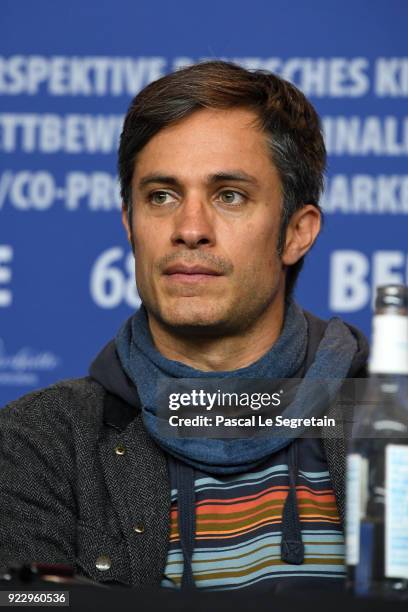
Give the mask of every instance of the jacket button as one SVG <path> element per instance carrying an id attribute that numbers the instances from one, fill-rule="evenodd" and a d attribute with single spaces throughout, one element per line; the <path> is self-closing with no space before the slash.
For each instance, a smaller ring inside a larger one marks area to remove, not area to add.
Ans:
<path id="1" fill-rule="evenodd" d="M 106 555 L 100 555 L 96 560 L 95 564 L 97 569 L 101 571 L 108 571 L 111 567 L 112 563 L 110 558 Z"/>
<path id="2" fill-rule="evenodd" d="M 116 455 L 122 456 L 124 455 L 126 451 L 125 447 L 121 444 L 120 444 L 116 446 L 114 450 L 115 450 Z"/>
<path id="3" fill-rule="evenodd" d="M 144 531 L 145 530 L 144 525 L 140 524 L 136 524 L 133 528 L 134 532 L 136 532 L 138 534 L 142 534 Z"/>

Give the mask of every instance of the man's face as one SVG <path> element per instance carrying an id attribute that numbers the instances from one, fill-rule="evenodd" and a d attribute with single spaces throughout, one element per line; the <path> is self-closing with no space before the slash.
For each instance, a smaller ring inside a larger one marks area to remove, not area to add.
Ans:
<path id="1" fill-rule="evenodd" d="M 215 333 L 236 333 L 249 327 L 262 315 L 272 311 L 278 297 L 282 298 L 284 291 L 284 275 L 277 249 L 282 200 L 281 185 L 277 170 L 272 163 L 265 136 L 255 125 L 256 115 L 248 109 L 201 110 L 156 134 L 138 155 L 132 182 L 132 196 L 133 206 L 132 233 L 135 252 L 138 291 L 148 312 L 160 323 L 180 331 Z"/>

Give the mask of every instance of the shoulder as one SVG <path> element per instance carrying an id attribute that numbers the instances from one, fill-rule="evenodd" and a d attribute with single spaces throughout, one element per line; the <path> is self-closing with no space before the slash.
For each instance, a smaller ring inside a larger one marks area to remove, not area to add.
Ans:
<path id="1" fill-rule="evenodd" d="M 308 329 L 309 337 L 317 337 L 318 342 L 324 334 L 328 325 L 328 321 L 322 319 L 318 317 L 312 313 L 306 310 L 302 310 L 308 323 Z"/>
<path id="2" fill-rule="evenodd" d="M 19 470 L 27 469 L 27 465 L 37 474 L 45 470 L 49 479 L 53 473 L 74 478 L 78 453 L 87 456 L 100 437 L 103 429 L 103 410 L 105 391 L 101 385 L 87 377 L 85 378 L 65 380 L 28 394 L 10 403 L 0 411 L 0 462 L 6 466 L 20 466 Z"/>
<path id="3" fill-rule="evenodd" d="M 353 325 L 345 321 L 336 318 L 325 321 L 311 313 L 304 310 L 304 314 L 306 318 L 308 326 L 308 358 L 310 363 L 314 356 L 330 322 L 334 320 L 341 321 L 344 327 L 343 329 L 353 336 L 356 344 L 356 349 L 350 369 L 347 375 L 348 378 L 363 378 L 367 376 L 367 363 L 369 351 L 368 341 L 363 332 Z"/>
<path id="4" fill-rule="evenodd" d="M 89 377 L 80 378 L 64 380 L 42 389 L 29 393 L 10 403 L 0 410 L 0 423 L 4 424 L 7 421 L 45 424 L 50 419 L 54 424 L 67 421 L 96 420 L 102 419 L 105 390 L 101 385 Z"/>

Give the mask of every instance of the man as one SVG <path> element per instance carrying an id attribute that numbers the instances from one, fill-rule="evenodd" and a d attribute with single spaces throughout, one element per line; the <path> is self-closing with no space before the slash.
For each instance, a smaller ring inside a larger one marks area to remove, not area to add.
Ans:
<path id="1" fill-rule="evenodd" d="M 360 333 L 335 318 L 326 324 L 301 310 L 290 297 L 303 260 L 319 233 L 321 216 L 319 205 L 326 154 L 315 109 L 295 87 L 271 74 L 253 73 L 225 62 L 209 62 L 187 68 L 150 84 L 133 101 L 125 120 L 119 151 L 119 170 L 123 201 L 123 222 L 135 255 L 137 286 L 143 305 L 93 363 L 88 378 L 63 382 L 15 401 L 0 413 L 0 565 L 24 561 L 75 563 L 77 571 L 99 581 L 114 581 L 129 585 L 153 585 L 234 589 L 256 585 L 275 590 L 309 586 L 339 588 L 344 574 L 342 522 L 344 518 L 344 443 L 340 437 L 304 438 L 298 436 L 243 439 L 187 439 L 165 436 L 158 426 L 156 393 L 159 382 L 193 378 L 234 380 L 299 378 L 337 380 L 364 375 L 367 347 Z M 284 414 L 308 416 L 312 409 L 306 395 L 299 394 Z M 339 382 L 330 385 L 331 400 L 339 387 Z"/>

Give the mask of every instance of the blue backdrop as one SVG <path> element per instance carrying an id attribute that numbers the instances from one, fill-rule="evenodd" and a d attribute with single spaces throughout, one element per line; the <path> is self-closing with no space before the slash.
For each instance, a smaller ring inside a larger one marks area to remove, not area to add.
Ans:
<path id="1" fill-rule="evenodd" d="M 0 404 L 58 379 L 86 374 L 90 360 L 137 305 L 132 260 L 120 222 L 116 167 L 116 147 L 122 119 L 132 96 L 152 80 L 176 67 L 205 58 L 226 58 L 250 67 L 271 69 L 296 83 L 312 99 L 323 119 L 330 159 L 324 203 L 326 214 L 325 228 L 305 267 L 296 295 L 301 304 L 323 317 L 338 315 L 370 332 L 371 304 L 375 286 L 387 282 L 407 282 L 408 146 L 408 45 L 407 41 L 408 5 L 404 0 L 314 0 L 189 1 L 74 0 L 2 0 L 0 12 Z"/>

